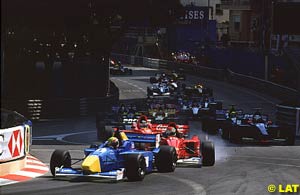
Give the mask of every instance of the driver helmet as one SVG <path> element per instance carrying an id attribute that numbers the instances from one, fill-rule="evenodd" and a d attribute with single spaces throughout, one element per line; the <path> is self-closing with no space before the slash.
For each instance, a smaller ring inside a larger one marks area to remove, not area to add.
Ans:
<path id="1" fill-rule="evenodd" d="M 122 111 L 126 110 L 126 108 L 124 104 L 121 104 L 120 109 Z"/>
<path id="2" fill-rule="evenodd" d="M 176 128 L 171 126 L 169 126 L 168 128 L 167 126 L 167 131 L 170 136 L 176 136 Z"/>
<path id="3" fill-rule="evenodd" d="M 142 120 L 141 120 L 140 124 L 140 128 L 147 128 L 148 125 L 146 120 L 144 119 Z"/>
<path id="4" fill-rule="evenodd" d="M 135 130 L 137 127 L 137 123 L 135 122 L 133 122 L 131 126 L 131 129 Z"/>
<path id="5" fill-rule="evenodd" d="M 115 148 L 119 147 L 119 142 L 118 138 L 114 137 L 110 137 L 107 141 L 107 146 Z"/>
<path id="6" fill-rule="evenodd" d="M 253 121 L 257 121 L 262 120 L 262 116 L 260 112 L 258 112 L 258 111 L 254 113 L 253 117 Z"/>
<path id="7" fill-rule="evenodd" d="M 231 110 L 229 113 L 229 117 L 232 118 L 236 117 L 237 114 L 235 110 Z"/>

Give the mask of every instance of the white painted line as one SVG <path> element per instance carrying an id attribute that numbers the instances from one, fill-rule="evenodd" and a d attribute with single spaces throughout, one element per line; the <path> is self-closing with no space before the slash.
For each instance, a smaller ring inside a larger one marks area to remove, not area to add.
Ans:
<path id="1" fill-rule="evenodd" d="M 82 145 L 86 145 L 87 143 L 78 142 L 68 141 L 61 139 L 59 141 L 69 144 Z"/>
<path id="2" fill-rule="evenodd" d="M 33 141 L 48 141 L 55 140 L 55 138 L 32 138 Z"/>
<path id="3" fill-rule="evenodd" d="M 58 140 L 67 136 L 78 135 L 78 134 L 91 133 L 96 131 L 82 131 L 80 132 L 71 133 L 65 134 L 58 134 L 43 136 L 37 136 L 32 138 L 35 139 L 47 139 L 45 138 L 50 139 L 54 139 Z"/>

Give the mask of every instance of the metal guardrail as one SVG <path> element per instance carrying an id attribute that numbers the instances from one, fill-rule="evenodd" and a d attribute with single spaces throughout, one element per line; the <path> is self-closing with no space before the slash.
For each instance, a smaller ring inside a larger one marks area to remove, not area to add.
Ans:
<path id="1" fill-rule="evenodd" d="M 290 126 L 295 129 L 296 135 L 296 136 L 300 136 L 300 107 L 293 107 L 281 105 L 276 105 L 276 110 L 277 108 L 276 115 L 276 120 L 279 125 L 286 125 Z"/>
<path id="2" fill-rule="evenodd" d="M 300 95 L 299 91 L 268 81 L 254 77 L 249 76 L 237 73 L 234 72 L 228 69 L 227 68 L 227 73 L 226 77 L 228 81 L 234 84 L 238 85 L 258 91 L 269 95 L 277 98 L 283 101 L 293 102 L 297 102 L 300 101 Z"/>

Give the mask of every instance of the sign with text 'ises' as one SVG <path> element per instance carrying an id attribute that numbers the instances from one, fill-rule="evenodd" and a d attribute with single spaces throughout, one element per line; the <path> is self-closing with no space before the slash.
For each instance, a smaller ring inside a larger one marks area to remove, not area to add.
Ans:
<path id="1" fill-rule="evenodd" d="M 185 9 L 185 14 L 182 16 L 180 18 L 178 22 L 180 24 L 196 24 L 207 25 L 209 17 L 209 11 L 208 7 L 187 6 L 186 6 Z"/>

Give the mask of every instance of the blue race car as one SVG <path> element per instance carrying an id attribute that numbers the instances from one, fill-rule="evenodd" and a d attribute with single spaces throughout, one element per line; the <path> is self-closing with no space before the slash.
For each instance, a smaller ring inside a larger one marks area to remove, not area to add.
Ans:
<path id="1" fill-rule="evenodd" d="M 153 171 L 155 166 L 159 172 L 173 172 L 176 166 L 177 156 L 175 147 L 165 146 L 155 148 L 151 151 L 144 151 L 135 149 L 135 143 L 128 140 L 128 139 L 124 132 L 120 132 L 119 136 L 113 137 L 112 138 L 118 137 L 121 141 L 120 146 L 114 147 L 110 146 L 108 141 L 100 145 L 92 145 L 91 147 L 84 150 L 85 156 L 82 160 L 81 168 L 79 169 L 72 168 L 72 165 L 78 162 L 78 161 L 72 164 L 72 160 L 69 151 L 55 150 L 51 156 L 50 165 L 50 169 L 53 176 L 82 176 L 104 178 L 116 180 L 121 180 L 127 177 L 128 181 L 140 181 L 144 179 L 145 174 Z"/>
<path id="2" fill-rule="evenodd" d="M 151 97 L 158 96 L 168 96 L 172 95 L 175 89 L 172 87 L 171 87 L 166 83 L 153 83 L 151 87 L 147 87 L 147 96 L 149 97 L 153 96 Z"/>

